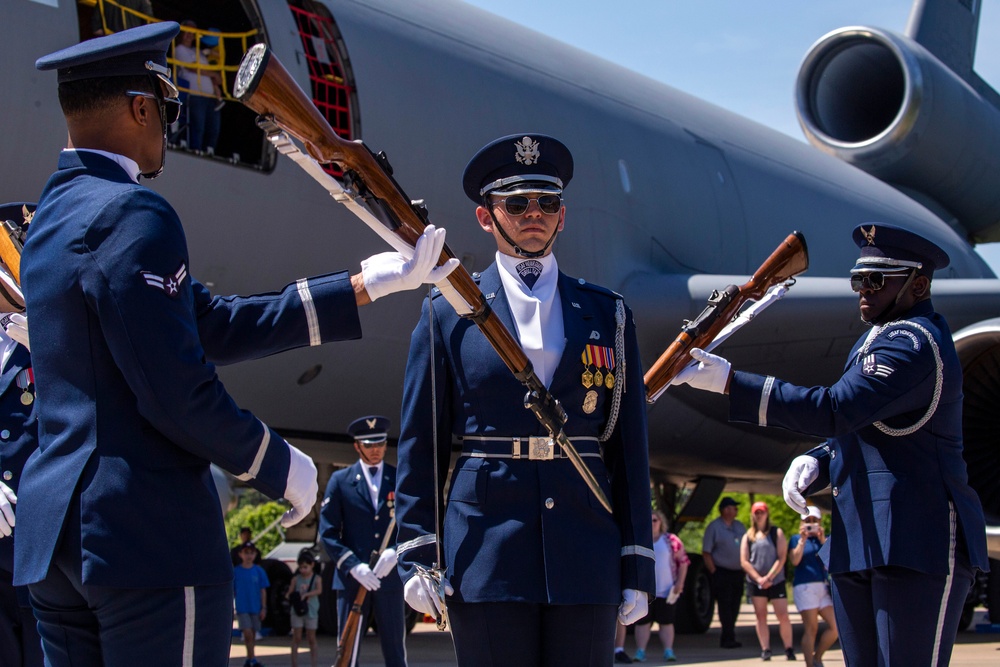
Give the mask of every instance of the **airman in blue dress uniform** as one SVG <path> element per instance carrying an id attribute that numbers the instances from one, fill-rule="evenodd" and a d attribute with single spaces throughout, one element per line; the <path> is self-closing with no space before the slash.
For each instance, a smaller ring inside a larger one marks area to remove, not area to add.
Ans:
<path id="1" fill-rule="evenodd" d="M 37 60 L 38 70 L 57 70 L 60 98 L 71 141 L 43 192 L 23 251 L 22 278 L 34 340 L 34 366 L 39 396 L 39 451 L 28 460 L 19 490 L 15 583 L 28 585 L 49 665 L 227 665 L 232 617 L 232 570 L 218 498 L 208 464 L 212 461 L 270 497 L 290 500 L 286 526 L 308 515 L 319 493 L 313 462 L 249 412 L 239 408 L 219 381 L 214 365 L 262 357 L 288 349 L 361 336 L 357 306 L 397 290 L 440 279 L 437 263 L 444 230 L 432 230 L 420 240 L 411 261 L 391 252 L 369 258 L 358 276 L 344 272 L 300 280 L 276 293 L 245 297 L 214 298 L 193 277 L 184 232 L 176 212 L 159 194 L 138 184 L 139 176 L 156 177 L 164 166 L 166 129 L 178 114 L 177 92 L 166 66 L 166 50 L 180 26 L 164 21 L 84 42 Z"/>
<path id="2" fill-rule="evenodd" d="M 643 617 L 654 586 L 646 417 L 642 373 L 632 316 L 619 294 L 560 272 L 551 248 L 566 219 L 561 196 L 574 171 L 570 151 L 554 138 L 539 134 L 516 134 L 493 141 L 475 155 L 465 170 L 464 187 L 483 230 L 495 236 L 498 260 L 476 278 L 494 312 L 519 341 L 538 376 L 567 411 L 566 432 L 614 506 L 609 514 L 524 403 L 525 390 L 473 323 L 461 317 L 438 295 L 424 302 L 422 316 L 413 333 L 405 380 L 397 479 L 398 554 L 407 602 L 420 612 L 435 613 L 436 586 L 417 569 L 430 567 L 438 560 L 435 500 L 442 492 L 454 438 L 462 442 L 462 454 L 454 466 L 443 528 L 443 563 L 450 586 L 447 604 L 459 665 L 605 665 L 612 660 L 616 611 L 625 624 Z M 435 490 L 435 448 L 440 469 Z"/>
<path id="3" fill-rule="evenodd" d="M 861 318 L 873 327 L 853 348 L 840 381 L 829 387 L 799 387 L 771 377 L 731 371 L 725 359 L 698 351 L 699 364 L 685 370 L 677 379 L 702 389 L 730 393 L 730 418 L 829 438 L 825 444 L 794 460 L 783 482 L 786 501 L 797 511 L 805 512 L 804 494 L 833 485 L 833 527 L 826 551 L 842 648 L 848 665 L 947 665 L 975 568 L 987 570 L 984 517 L 978 497 L 968 485 L 966 465 L 962 455 L 962 371 L 946 320 L 934 310 L 929 296 L 932 273 L 950 263 L 945 251 L 911 231 L 877 222 L 857 227 L 853 234 L 861 254 L 852 272 L 851 285 L 858 294 Z"/>
<path id="4" fill-rule="evenodd" d="M 355 420 L 348 426 L 347 433 L 353 438 L 359 461 L 333 474 L 328 483 L 320 511 L 320 538 L 334 566 L 333 588 L 338 591 L 339 637 L 342 633 L 351 607 L 361 586 L 368 590 L 362 610 L 360 638 L 364 633 L 370 613 L 374 610 L 383 656 L 387 667 L 406 667 L 403 588 L 396 566 L 394 507 L 396 468 L 384 462 L 390 423 L 387 417 L 372 415 Z M 374 566 L 370 567 L 371 554 L 381 552 Z M 386 550 L 381 550 L 387 532 L 390 532 Z M 356 664 L 360 647 L 359 642 L 355 649 L 354 659 Z"/>
<path id="5" fill-rule="evenodd" d="M 0 665 L 15 667 L 41 667 L 43 663 L 41 643 L 26 586 L 13 586 L 13 568 L 17 493 L 24 466 L 28 458 L 37 448 L 37 418 L 32 366 L 28 348 L 0 331 Z M 23 311 L 23 300 L 16 282 L 4 263 L 0 260 L 0 322 L 8 322 L 10 314 Z M 0 221 L 9 220 L 23 226 L 24 215 L 33 213 L 35 205 L 22 202 L 0 205 Z"/>

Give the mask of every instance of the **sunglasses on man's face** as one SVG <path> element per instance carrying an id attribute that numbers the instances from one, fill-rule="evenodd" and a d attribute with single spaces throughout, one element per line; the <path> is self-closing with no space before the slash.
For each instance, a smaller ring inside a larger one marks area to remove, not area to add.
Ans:
<path id="1" fill-rule="evenodd" d="M 543 194 L 533 198 L 522 195 L 513 195 L 506 197 L 495 203 L 503 204 L 507 213 L 514 216 L 519 216 L 524 214 L 527 210 L 531 202 L 535 201 L 542 212 L 549 215 L 558 213 L 562 204 L 561 196 L 556 194 Z"/>
<path id="2" fill-rule="evenodd" d="M 893 273 L 887 274 L 880 271 L 873 271 L 861 274 L 853 274 L 850 278 L 851 289 L 855 292 L 859 292 L 864 289 L 874 291 L 878 291 L 884 288 L 886 279 L 893 278 L 903 278 L 908 275 L 904 273 Z"/>
<path id="3" fill-rule="evenodd" d="M 160 98 L 151 93 L 136 91 L 127 91 L 125 96 L 134 97 L 142 97 L 156 100 L 160 105 L 163 110 L 167 124 L 174 124 L 179 118 L 182 104 L 178 99 L 166 97 Z"/>

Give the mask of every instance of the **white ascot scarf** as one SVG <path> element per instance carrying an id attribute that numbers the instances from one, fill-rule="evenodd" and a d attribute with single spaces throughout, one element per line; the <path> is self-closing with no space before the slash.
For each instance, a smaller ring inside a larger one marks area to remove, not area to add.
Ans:
<path id="1" fill-rule="evenodd" d="M 501 279 L 515 323 L 522 348 L 532 364 L 536 374 L 545 386 L 549 386 L 566 344 L 561 302 L 558 296 L 558 265 L 553 254 L 538 258 L 528 259 L 505 255 L 498 252 L 496 258 Z M 518 266 L 530 261 L 536 271 L 539 263 L 541 272 L 531 289 L 519 276 Z"/>

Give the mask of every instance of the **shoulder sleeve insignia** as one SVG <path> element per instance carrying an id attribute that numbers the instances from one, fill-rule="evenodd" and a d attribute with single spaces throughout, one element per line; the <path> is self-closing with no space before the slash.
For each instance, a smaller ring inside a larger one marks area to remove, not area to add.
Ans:
<path id="1" fill-rule="evenodd" d="M 895 368 L 886 364 L 879 363 L 875 353 L 866 356 L 862 361 L 862 372 L 864 375 L 882 378 L 888 378 L 895 370 Z"/>
<path id="2" fill-rule="evenodd" d="M 148 271 L 139 271 L 146 284 L 162 291 L 172 298 L 176 298 L 179 294 L 181 285 L 188 274 L 186 264 L 182 262 L 178 269 L 172 275 L 160 276 Z"/>

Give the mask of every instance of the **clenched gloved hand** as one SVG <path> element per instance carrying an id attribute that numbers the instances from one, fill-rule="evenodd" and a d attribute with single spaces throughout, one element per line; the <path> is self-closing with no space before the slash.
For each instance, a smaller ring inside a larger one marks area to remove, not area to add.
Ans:
<path id="1" fill-rule="evenodd" d="M 13 505 L 17 503 L 17 498 L 12 489 L 2 482 L 0 482 L 0 539 L 12 534 L 15 523 L 15 518 Z"/>
<path id="2" fill-rule="evenodd" d="M 407 581 L 404 587 L 404 598 L 408 605 L 417 612 L 433 616 L 437 618 L 443 614 L 442 602 L 439 597 L 437 584 L 429 578 L 423 576 L 415 575 Z M 454 595 L 454 588 L 445 579 L 445 595 Z"/>
<path id="3" fill-rule="evenodd" d="M 711 354 L 699 348 L 692 348 L 690 352 L 692 358 L 698 363 L 687 366 L 674 378 L 671 384 L 680 384 L 685 383 L 695 388 L 716 393 L 725 393 L 729 380 L 732 365 L 725 359 L 719 356 Z"/>
<path id="4" fill-rule="evenodd" d="M 13 340 L 22 345 L 30 351 L 28 328 L 28 324 L 26 316 L 20 313 L 14 313 L 5 327 L 6 334 Z"/>
<path id="5" fill-rule="evenodd" d="M 440 267 L 435 267 L 445 242 L 445 229 L 427 225 L 424 232 L 418 240 L 415 246 L 413 257 L 408 260 L 398 252 L 381 253 L 368 258 L 362 262 L 362 278 L 369 297 L 372 301 L 395 292 L 414 289 L 425 283 L 436 283 L 445 279 L 459 264 L 458 258 L 452 258 Z"/>
<path id="6" fill-rule="evenodd" d="M 799 514 L 804 515 L 809 511 L 803 493 L 808 486 L 817 479 L 819 472 L 819 463 L 816 458 L 806 455 L 800 455 L 793 460 L 782 482 L 783 497 L 787 505 Z"/>
<path id="7" fill-rule="evenodd" d="M 648 594 L 643 591 L 639 591 L 632 589 L 626 589 L 622 591 L 622 601 L 619 607 L 618 614 L 618 619 L 621 624 L 627 626 L 645 617 L 648 612 Z"/>
<path id="8" fill-rule="evenodd" d="M 282 516 L 281 525 L 287 527 L 294 525 L 307 516 L 316 502 L 318 491 L 317 470 L 311 458 L 293 446 L 286 442 L 290 456 L 290 462 L 284 497 L 293 506 Z"/>

